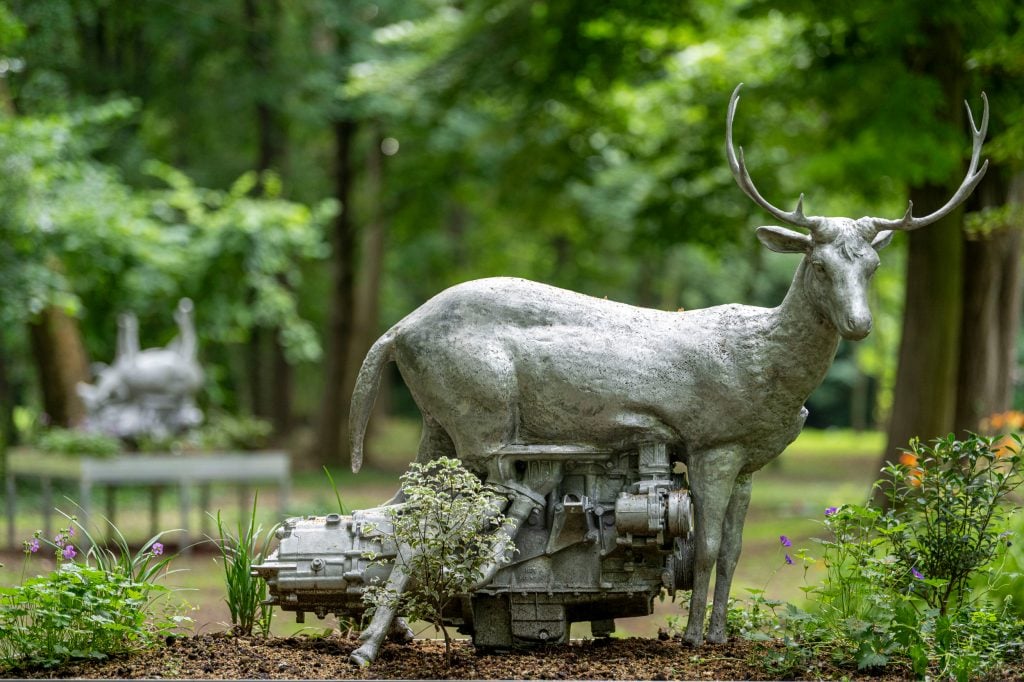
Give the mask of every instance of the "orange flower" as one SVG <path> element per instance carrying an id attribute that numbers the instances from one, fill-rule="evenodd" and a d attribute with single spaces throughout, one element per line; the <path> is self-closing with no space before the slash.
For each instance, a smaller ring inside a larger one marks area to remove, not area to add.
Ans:
<path id="1" fill-rule="evenodd" d="M 914 467 L 918 464 L 918 460 L 917 456 L 912 453 L 908 452 L 903 452 L 900 456 L 899 460 L 902 465 L 909 467 Z"/>
<path id="2" fill-rule="evenodd" d="M 998 459 L 1015 454 L 1013 438 L 1005 437 L 995 445 L 994 444 L 995 458 Z"/>
<path id="3" fill-rule="evenodd" d="M 921 487 L 923 480 L 923 472 L 920 468 L 916 468 L 911 471 L 909 478 L 909 482 L 911 486 L 916 487 Z"/>

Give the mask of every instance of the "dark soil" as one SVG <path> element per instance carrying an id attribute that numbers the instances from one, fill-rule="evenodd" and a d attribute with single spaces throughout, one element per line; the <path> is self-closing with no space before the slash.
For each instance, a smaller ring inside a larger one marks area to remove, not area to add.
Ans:
<path id="1" fill-rule="evenodd" d="M 876 675 L 833 669 L 826 665 L 814 669 L 772 673 L 765 664 L 778 657 L 782 644 L 736 640 L 724 645 L 708 645 L 696 651 L 676 641 L 634 638 L 586 640 L 519 653 L 477 653 L 466 640 L 454 644 L 454 659 L 450 668 L 444 665 L 444 645 L 441 641 L 417 640 L 409 644 L 386 644 L 375 664 L 361 669 L 350 663 L 347 656 L 359 643 L 353 638 L 337 635 L 324 637 L 258 638 L 234 637 L 223 633 L 167 639 L 161 646 L 148 651 L 101 661 L 73 662 L 57 669 L 7 671 L 6 676 L 47 678 L 282 679 L 564 679 L 651 680 L 841 679 L 913 680 L 909 670 L 888 668 Z M 1024 680 L 1024 668 L 999 675 L 995 678 Z"/>

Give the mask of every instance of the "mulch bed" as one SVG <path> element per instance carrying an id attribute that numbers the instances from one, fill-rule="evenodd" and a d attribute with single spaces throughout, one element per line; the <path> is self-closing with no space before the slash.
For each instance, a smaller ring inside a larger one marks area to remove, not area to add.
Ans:
<path id="1" fill-rule="evenodd" d="M 374 665 L 361 669 L 348 662 L 348 655 L 359 643 L 353 638 L 335 634 L 324 637 L 236 637 L 221 633 L 171 638 L 152 650 L 101 661 L 72 662 L 58 669 L 7 671 L 6 676 L 43 678 L 260 679 L 484 679 L 729 680 L 773 679 L 762 664 L 782 646 L 776 643 L 757 643 L 738 639 L 723 645 L 708 645 L 698 650 L 682 646 L 678 641 L 638 638 L 585 640 L 518 653 L 477 654 L 467 641 L 456 641 L 452 667 L 445 667 L 443 641 L 417 640 L 409 644 L 386 643 Z M 908 670 L 888 668 L 876 675 L 824 667 L 795 676 L 787 674 L 785 679 L 868 679 L 880 681 L 914 679 Z M 1005 671 L 995 678 L 1024 680 L 1024 669 Z"/>

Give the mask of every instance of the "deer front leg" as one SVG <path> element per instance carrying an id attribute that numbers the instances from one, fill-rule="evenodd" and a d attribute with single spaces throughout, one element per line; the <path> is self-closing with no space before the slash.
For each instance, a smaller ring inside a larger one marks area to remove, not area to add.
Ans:
<path id="1" fill-rule="evenodd" d="M 707 636 L 708 641 L 715 643 L 723 643 L 726 639 L 726 620 L 731 583 L 741 550 L 743 525 L 749 504 L 753 477 L 749 474 L 738 476 L 734 486 L 725 517 L 722 538 L 717 561 L 715 591 L 710 625 Z"/>
<path id="2" fill-rule="evenodd" d="M 375 610 L 370 623 L 360 635 L 360 640 L 364 642 L 361 646 L 352 652 L 349 657 L 352 662 L 361 667 L 367 666 L 375 660 L 384 639 L 391 630 L 397 611 L 393 606 L 379 606 Z M 392 590 L 399 594 L 404 592 L 409 582 L 409 577 L 405 572 L 403 565 L 396 561 L 388 578 L 387 589 Z"/>
<path id="3" fill-rule="evenodd" d="M 696 527 L 696 553 L 694 571 L 694 580 L 684 641 L 696 647 L 703 643 L 703 633 L 710 577 L 719 555 L 725 518 L 739 469 L 740 459 L 735 453 L 728 450 L 720 449 L 691 455 L 688 464 L 688 474 L 695 505 Z"/>
<path id="4" fill-rule="evenodd" d="M 384 639 L 389 633 L 401 635 L 404 623 L 397 615 L 396 608 L 380 606 L 375 611 L 370 623 L 359 637 L 364 643 L 350 654 L 350 660 L 360 666 L 366 666 L 375 660 Z M 525 495 L 520 494 L 515 496 L 508 513 L 507 520 L 496 532 L 514 540 L 519 528 L 534 506 L 534 502 Z M 405 571 L 403 562 L 399 559 L 394 564 L 387 583 L 387 589 L 399 594 L 404 592 L 410 580 Z M 477 585 L 487 584 L 498 569 L 506 563 L 503 553 L 498 550 L 498 546 L 504 546 L 504 542 L 496 538 L 493 558 L 483 570 L 483 575 Z M 398 557 L 411 557 L 413 550 L 404 546 Z M 482 519 L 480 526 L 482 532 L 487 526 L 486 519 Z M 493 512 L 498 512 L 501 508 L 496 508 Z"/>

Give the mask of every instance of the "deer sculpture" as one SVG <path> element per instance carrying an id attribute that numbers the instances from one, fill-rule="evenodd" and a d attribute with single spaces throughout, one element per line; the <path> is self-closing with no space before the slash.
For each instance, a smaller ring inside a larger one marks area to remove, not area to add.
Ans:
<path id="1" fill-rule="evenodd" d="M 595 298 L 521 279 L 495 278 L 467 282 L 445 290 L 397 323 L 372 346 L 358 375 L 350 417 L 353 471 L 360 469 L 364 434 L 385 364 L 394 360 L 422 413 L 423 426 L 418 461 L 452 455 L 493 484 L 529 489 L 532 484 L 497 465 L 504 450 L 536 444 L 568 444 L 626 450 L 650 443 L 664 444 L 686 468 L 694 506 L 695 530 L 694 580 L 684 640 L 694 646 L 702 645 L 710 577 L 716 571 L 715 593 L 707 640 L 724 642 L 728 595 L 741 548 L 741 534 L 751 492 L 751 477 L 798 436 L 808 413 L 803 404 L 831 366 L 840 338 L 859 341 L 870 333 L 872 322 L 867 295 L 869 282 L 879 263 L 878 252 L 890 243 L 894 231 L 917 230 L 949 214 L 980 182 L 988 166 L 978 162 L 989 119 L 987 97 L 979 129 L 967 104 L 973 139 L 971 162 L 961 186 L 943 207 L 926 216 L 914 217 L 912 202 L 900 219 L 805 216 L 802 194 L 793 212 L 780 210 L 762 197 L 746 169 L 742 147 L 734 149 L 732 129 L 742 83 L 732 93 L 726 123 L 726 155 L 735 180 L 750 199 L 776 219 L 806 232 L 775 226 L 758 227 L 756 236 L 771 251 L 804 254 L 785 299 L 775 309 L 732 304 L 682 312 L 652 310 Z M 361 664 L 373 659 L 395 613 L 378 612 L 363 635 L 365 642 L 352 656 Z M 531 505 L 512 494 L 506 516 L 521 523 Z"/>

